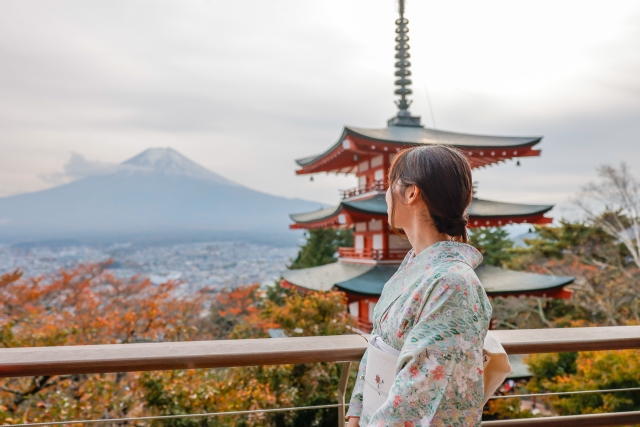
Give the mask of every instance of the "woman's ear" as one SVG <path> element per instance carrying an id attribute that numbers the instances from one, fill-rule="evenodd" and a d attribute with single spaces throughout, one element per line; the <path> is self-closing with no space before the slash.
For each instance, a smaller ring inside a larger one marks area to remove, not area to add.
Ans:
<path id="1" fill-rule="evenodd" d="M 415 185 L 409 185 L 405 191 L 405 203 L 409 205 L 413 205 L 421 200 L 420 189 Z"/>

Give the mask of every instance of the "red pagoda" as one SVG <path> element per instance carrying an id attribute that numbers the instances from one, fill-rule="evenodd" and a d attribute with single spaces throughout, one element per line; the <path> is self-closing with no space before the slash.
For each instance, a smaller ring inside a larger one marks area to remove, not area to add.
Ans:
<path id="1" fill-rule="evenodd" d="M 282 285 L 310 291 L 325 291 L 335 288 L 344 291 L 348 298 L 350 312 L 357 320 L 360 329 L 370 332 L 373 309 L 385 283 L 392 276 L 410 248 L 408 241 L 390 233 L 385 197 L 388 169 L 395 154 L 404 148 L 426 144 L 441 144 L 455 147 L 467 152 L 472 169 L 516 158 L 539 156 L 541 151 L 534 148 L 543 137 L 502 137 L 456 133 L 424 128 L 419 117 L 409 113 L 411 88 L 407 20 L 404 16 L 404 1 L 400 0 L 396 32 L 396 95 L 400 96 L 397 115 L 389 120 L 386 128 L 372 129 L 345 127 L 338 141 L 322 154 L 299 159 L 297 174 L 332 173 L 354 174 L 358 179 L 358 187 L 340 192 L 342 201 L 335 206 L 311 212 L 291 215 L 293 229 L 336 228 L 353 230 L 355 247 L 339 249 L 338 262 L 318 267 L 287 271 L 283 276 Z M 519 272 L 481 264 L 476 271 L 489 296 L 532 295 L 567 299 L 572 293 L 564 288 L 575 278 Z M 553 219 L 543 216 L 554 206 L 514 204 L 474 198 L 469 209 L 470 227 L 499 226 L 516 223 L 549 224 Z"/>

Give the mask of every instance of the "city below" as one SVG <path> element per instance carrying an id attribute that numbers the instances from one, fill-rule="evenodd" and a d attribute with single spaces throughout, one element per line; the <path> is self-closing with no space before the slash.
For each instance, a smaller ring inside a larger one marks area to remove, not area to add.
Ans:
<path id="1" fill-rule="evenodd" d="M 294 246 L 281 247 L 265 244 L 228 241 L 230 242 L 208 242 L 148 245 L 126 243 L 106 245 L 64 244 L 36 244 L 0 245 L 0 274 L 11 272 L 17 269 L 23 271 L 25 277 L 50 276 L 62 270 L 69 270 L 86 263 L 100 263 L 112 260 L 109 269 L 115 276 L 123 278 L 139 275 L 149 278 L 155 285 L 171 280 L 177 280 L 183 283 L 180 287 L 180 293 L 187 294 L 206 287 L 214 289 L 227 288 L 256 283 L 274 283 L 296 255 L 298 248 Z"/>

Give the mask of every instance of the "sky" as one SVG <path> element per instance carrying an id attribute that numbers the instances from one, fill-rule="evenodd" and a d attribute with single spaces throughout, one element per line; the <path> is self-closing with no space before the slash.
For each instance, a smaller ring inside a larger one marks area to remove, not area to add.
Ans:
<path id="1" fill-rule="evenodd" d="M 150 147 L 171 147 L 217 173 L 250 188 L 287 197 L 297 197 L 332 204 L 338 201 L 338 190 L 357 184 L 353 176 L 296 176 L 294 159 L 322 152 L 338 139 L 345 125 L 380 128 L 395 114 L 393 64 L 396 10 L 393 0 L 265 0 L 119 1 L 7 0 L 0 2 L 0 197 L 50 188 L 119 163 Z M 556 204 L 555 217 L 570 211 L 569 201 L 581 186 L 595 179 L 597 165 L 627 162 L 640 177 L 640 1 L 456 1 L 408 0 L 406 16 L 409 20 L 413 81 L 412 114 L 422 116 L 425 126 L 458 132 L 518 136 L 543 135 L 542 155 L 474 171 L 479 197 L 510 202 Z"/>

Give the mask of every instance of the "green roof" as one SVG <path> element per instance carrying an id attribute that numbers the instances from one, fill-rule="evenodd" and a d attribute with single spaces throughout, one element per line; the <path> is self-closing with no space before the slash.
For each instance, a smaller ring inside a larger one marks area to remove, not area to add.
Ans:
<path id="1" fill-rule="evenodd" d="M 535 291 L 554 290 L 561 288 L 573 282 L 576 278 L 568 276 L 559 276 L 533 273 L 503 269 L 503 268 L 482 264 L 476 268 L 476 273 L 483 285 L 487 294 L 495 296 L 499 295 L 504 296 L 511 294 L 516 294 Z"/>
<path id="2" fill-rule="evenodd" d="M 506 378 L 512 379 L 516 379 L 531 378 L 533 375 L 528 366 L 523 360 L 526 355 L 521 355 L 510 354 L 508 357 L 512 370 L 511 374 Z"/>
<path id="3" fill-rule="evenodd" d="M 365 199 L 352 201 L 346 200 L 335 206 L 301 214 L 291 214 L 290 218 L 297 223 L 311 223 L 328 219 L 337 215 L 343 210 L 353 211 L 363 213 L 378 215 L 386 215 L 387 211 L 387 206 L 384 194 L 377 194 Z M 470 219 L 499 218 L 503 217 L 510 218 L 544 214 L 553 208 L 553 205 L 535 205 L 508 203 L 499 202 L 475 198 L 473 198 L 469 210 Z"/>
<path id="4" fill-rule="evenodd" d="M 397 270 L 398 266 L 374 266 L 372 269 L 361 275 L 336 283 L 337 287 L 344 290 L 348 290 L 354 293 L 369 295 L 380 295 L 385 284 Z"/>
<path id="5" fill-rule="evenodd" d="M 366 273 L 374 267 L 366 265 L 337 262 L 321 266 L 302 269 L 289 270 L 283 273 L 282 277 L 290 283 L 308 289 L 318 291 L 326 291 L 330 290 L 338 283 L 358 277 Z"/>
<path id="6" fill-rule="evenodd" d="M 376 296 L 380 295 L 385 284 L 397 270 L 397 266 L 375 266 L 338 262 L 322 266 L 305 269 L 286 271 L 282 277 L 288 282 L 294 285 L 313 290 L 326 291 L 334 287 L 346 291 L 358 294 Z M 503 296 L 528 292 L 550 291 L 558 289 L 573 282 L 574 277 L 547 275 L 515 271 L 487 265 L 481 265 L 475 270 L 485 290 L 489 296 Z"/>

